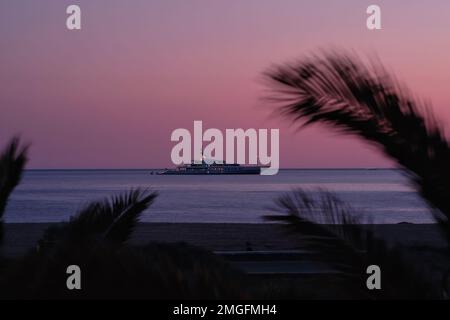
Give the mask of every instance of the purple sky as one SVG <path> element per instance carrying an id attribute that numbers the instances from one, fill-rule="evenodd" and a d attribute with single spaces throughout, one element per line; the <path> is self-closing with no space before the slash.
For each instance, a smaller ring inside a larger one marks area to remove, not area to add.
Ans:
<path id="1" fill-rule="evenodd" d="M 192 130 L 193 120 L 202 120 L 205 128 L 280 128 L 280 159 L 282 167 L 367 167 L 390 166 L 389 162 L 364 144 L 347 137 L 335 136 L 334 132 L 318 127 L 297 132 L 281 119 L 273 118 L 261 102 L 264 92 L 260 74 L 274 63 L 285 62 L 322 47 L 337 46 L 368 54 L 376 53 L 419 96 L 430 99 L 443 122 L 450 122 L 450 59 L 450 1 L 339 1 L 209 0 L 98 1 L 43 1 L 3 0 L 0 4 L 0 139 L 2 146 L 12 134 L 20 133 L 25 140 L 32 143 L 30 168 L 142 168 L 170 166 L 171 130 L 183 127 Z M 365 8 L 374 2 L 382 7 L 382 31 L 368 31 L 365 26 Z M 65 8 L 71 4 L 79 4 L 82 10 L 82 31 L 68 31 L 65 27 Z"/>

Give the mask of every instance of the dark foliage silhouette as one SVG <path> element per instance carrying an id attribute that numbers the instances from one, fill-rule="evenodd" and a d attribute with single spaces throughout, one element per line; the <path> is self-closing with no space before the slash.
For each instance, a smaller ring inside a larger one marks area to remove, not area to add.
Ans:
<path id="1" fill-rule="evenodd" d="M 0 155 L 0 245 L 3 238 L 3 215 L 10 195 L 14 189 L 20 182 L 27 159 L 27 154 L 28 146 L 21 146 L 20 139 L 15 136 L 7 145 Z"/>
<path id="2" fill-rule="evenodd" d="M 92 202 L 83 209 L 74 217 L 70 219 L 69 223 L 64 223 L 58 226 L 50 227 L 39 242 L 39 250 L 46 250 L 54 244 L 60 244 L 65 241 L 82 243 L 102 240 L 117 244 L 121 244 L 128 240 L 142 212 L 146 210 L 154 201 L 159 193 L 138 189 L 133 189 L 128 192 L 123 193 L 101 201 Z"/>
<path id="3" fill-rule="evenodd" d="M 450 148 L 443 129 L 435 119 L 428 106 L 416 99 L 378 62 L 366 62 L 355 55 L 333 51 L 309 57 L 298 62 L 274 67 L 266 73 L 272 93 L 268 99 L 278 105 L 278 112 L 292 120 L 307 125 L 315 123 L 322 123 L 337 129 L 341 132 L 353 134 L 375 145 L 402 167 L 421 195 L 431 205 L 436 220 L 440 223 L 450 240 L 449 220 L 450 216 Z"/>
<path id="4" fill-rule="evenodd" d="M 244 275 L 230 267 L 226 262 L 208 251 L 185 244 L 164 244 L 152 243 L 141 246 L 129 245 L 117 246 L 102 240 L 89 249 L 72 242 L 67 242 L 57 250 L 45 253 L 33 251 L 23 258 L 11 262 L 0 279 L 0 298 L 5 299 L 217 299 L 246 298 L 246 293 Z M 78 265 L 82 273 L 81 290 L 68 290 L 66 286 L 67 275 L 66 268 L 73 264 Z"/>
<path id="5" fill-rule="evenodd" d="M 438 277 L 434 276 L 426 269 L 420 269 L 404 256 L 405 248 L 388 246 L 383 240 L 376 238 L 370 224 L 363 224 L 354 210 L 331 193 L 320 190 L 314 193 L 298 189 L 277 199 L 275 209 L 283 214 L 266 216 L 267 220 L 287 223 L 288 228 L 302 236 L 300 243 L 307 248 L 320 252 L 320 259 L 344 273 L 359 291 L 362 298 L 375 299 L 442 299 L 442 288 Z M 383 281 L 382 290 L 368 291 L 364 280 L 367 278 L 366 269 L 369 265 L 377 265 L 381 268 Z"/>
<path id="6" fill-rule="evenodd" d="M 342 133 L 354 135 L 369 142 L 398 163 L 421 196 L 429 203 L 432 213 L 450 244 L 450 170 L 448 165 L 450 158 L 450 148 L 442 127 L 435 119 L 431 111 L 430 106 L 416 99 L 377 61 L 368 62 L 352 54 L 330 50 L 317 55 L 313 55 L 297 62 L 276 66 L 265 74 L 272 91 L 268 99 L 277 105 L 277 112 L 294 122 L 305 126 L 316 123 L 321 123 L 336 129 Z M 392 281 L 394 291 L 400 289 L 400 297 L 409 292 L 414 299 L 422 291 L 422 297 L 447 297 L 448 271 L 439 274 L 440 285 L 433 284 L 436 289 L 434 294 L 421 275 L 424 272 L 399 273 L 399 268 L 392 268 L 392 275 L 405 281 Z M 301 225 L 304 233 L 323 235 L 324 227 L 303 210 L 295 211 L 294 201 L 284 197 L 278 203 L 291 214 L 278 218 L 290 222 L 297 226 Z M 391 260 L 387 257 L 400 257 L 386 249 L 382 243 L 366 233 L 363 248 L 368 247 L 376 251 L 362 249 L 371 256 L 381 254 L 377 259 L 391 266 L 403 266 L 402 259 Z M 339 217 L 346 230 L 346 236 L 338 232 L 338 239 L 348 240 L 348 234 L 352 235 L 351 244 L 360 243 L 364 240 L 348 229 L 349 219 L 345 212 L 341 212 L 337 215 L 333 214 L 334 207 L 330 206 L 329 199 L 323 199 L 322 211 L 331 223 L 336 223 L 334 216 Z M 408 277 L 412 283 L 417 284 L 421 291 L 409 290 L 407 285 Z M 301 194 L 295 198 L 297 204 L 306 201 Z M 355 225 L 349 229 L 362 229 Z M 343 228 L 336 225 L 333 230 Z"/>
<path id="7" fill-rule="evenodd" d="M 7 299 L 128 299 L 137 298 L 141 299 L 244 298 L 248 295 L 242 284 L 245 280 L 243 274 L 230 267 L 224 260 L 204 250 L 184 244 L 160 244 L 156 243 L 140 246 L 127 243 L 141 215 L 156 199 L 158 193 L 139 189 L 134 189 L 107 199 L 90 203 L 68 222 L 48 228 L 38 246 L 22 258 L 10 261 L 0 274 L 0 298 Z M 66 286 L 66 268 L 73 263 L 82 269 L 82 290 L 68 290 Z"/>

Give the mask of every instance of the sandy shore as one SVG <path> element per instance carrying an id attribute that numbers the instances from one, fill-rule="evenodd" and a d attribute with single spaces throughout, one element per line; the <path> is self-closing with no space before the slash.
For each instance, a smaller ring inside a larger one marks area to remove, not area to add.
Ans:
<path id="1" fill-rule="evenodd" d="M 154 241 L 161 242 L 185 242 L 215 251 L 251 251 L 293 250 L 301 248 L 301 239 L 296 235 L 288 233 L 283 226 L 274 224 L 235 224 L 191 223 L 184 224 L 178 223 L 140 223 L 134 233 L 131 242 L 137 244 L 143 244 Z M 426 224 L 398 224 L 394 225 L 375 225 L 376 234 L 391 243 L 395 243 L 411 247 L 429 247 L 438 249 L 446 246 L 446 242 L 442 237 L 436 225 Z M 44 231 L 51 224 L 41 223 L 33 223 L 29 224 L 5 224 L 5 242 L 2 250 L 6 256 L 19 256 L 35 245 Z"/>

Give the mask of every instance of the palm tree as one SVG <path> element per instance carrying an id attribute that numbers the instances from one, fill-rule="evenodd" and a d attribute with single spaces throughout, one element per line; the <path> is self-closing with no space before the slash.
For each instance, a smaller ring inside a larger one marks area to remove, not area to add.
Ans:
<path id="1" fill-rule="evenodd" d="M 49 227 L 36 247 L 28 252 L 24 257 L 0 260 L 0 298 L 56 299 L 69 298 L 151 298 L 155 299 L 174 298 L 235 298 L 248 296 L 242 284 L 245 280 L 242 273 L 231 267 L 222 259 L 207 251 L 184 244 L 164 244 L 152 243 L 141 247 L 127 243 L 143 212 L 148 209 L 158 196 L 157 192 L 137 188 L 99 201 L 91 202 L 68 222 Z M 0 242 L 3 231 L 3 216 L 10 194 L 20 181 L 27 158 L 27 147 L 22 147 L 18 138 L 13 138 L 0 156 Z M 83 269 L 84 289 L 80 292 L 69 291 L 65 286 L 67 276 L 66 267 L 72 264 L 77 264 Z"/>
<path id="2" fill-rule="evenodd" d="M 127 241 L 131 235 L 141 215 L 154 201 L 157 197 L 159 193 L 137 188 L 109 198 L 99 201 L 94 201 L 90 203 L 76 215 L 71 218 L 69 222 L 54 226 L 48 228 L 43 237 L 39 242 L 39 250 L 44 251 L 52 248 L 54 244 L 63 245 L 70 243 L 75 243 L 78 245 L 84 243 L 90 246 L 94 243 L 105 241 L 116 245 L 120 245 Z"/>
<path id="3" fill-rule="evenodd" d="M 28 146 L 21 146 L 20 139 L 15 136 L 8 144 L 4 150 L 0 153 L 0 244 L 2 243 L 4 230 L 3 229 L 3 215 L 10 195 L 14 189 L 19 183 L 22 177 L 24 168 L 27 161 L 27 156 Z"/>
<path id="4" fill-rule="evenodd" d="M 370 143 L 397 162 L 418 192 L 429 204 L 434 217 L 450 244 L 450 148 L 442 127 L 436 120 L 428 105 L 415 98 L 378 62 L 364 60 L 353 54 L 331 51 L 307 57 L 296 62 L 275 66 L 265 73 L 271 90 L 268 100 L 277 105 L 276 112 L 302 126 L 320 123 L 337 130 L 341 133 L 354 135 Z M 346 252 L 344 260 L 335 258 L 334 262 L 353 269 L 353 275 L 371 260 L 385 265 L 383 270 L 387 270 L 391 289 L 383 292 L 384 297 L 446 297 L 448 272 L 441 273 L 440 285 L 433 284 L 430 276 L 427 284 L 424 271 L 412 270 L 405 263 L 399 248 L 389 249 L 381 239 L 375 239 L 371 232 L 361 227 L 336 198 L 322 197 L 321 204 L 315 202 L 301 190 L 278 199 L 277 204 L 288 215 L 282 216 L 271 216 L 267 218 L 289 222 L 298 231 L 316 239 L 313 246 L 330 258 L 330 239 L 342 251 Z M 408 280 L 415 284 L 417 291 L 408 284 Z M 316 217 L 319 211 L 321 218 Z"/>
<path id="5" fill-rule="evenodd" d="M 433 277 L 429 270 L 421 269 L 404 255 L 404 248 L 390 246 L 381 239 L 377 239 L 372 228 L 369 224 L 363 224 L 352 207 L 342 201 L 331 193 L 321 190 L 315 193 L 297 189 L 276 199 L 276 211 L 283 214 L 269 215 L 265 217 L 267 220 L 286 223 L 290 230 L 302 236 L 299 241 L 303 246 L 321 253 L 319 260 L 327 263 L 346 277 L 354 291 L 362 298 L 371 299 L 442 299 L 442 291 L 440 280 Z M 364 280 L 368 277 L 366 270 L 369 265 L 378 265 L 382 271 L 382 290 L 368 291 Z"/>
<path id="6" fill-rule="evenodd" d="M 0 276 L 0 298 L 13 299 L 79 299 L 132 298 L 147 299 L 238 298 L 246 297 L 246 291 L 243 287 L 244 275 L 231 267 L 222 259 L 205 250 L 184 244 L 166 244 L 152 243 L 145 245 L 134 245 L 127 243 L 141 215 L 154 201 L 158 194 L 147 190 L 133 189 L 113 197 L 90 203 L 68 222 L 47 229 L 37 248 L 32 250 L 24 257 L 11 262 Z M 73 264 L 78 265 L 83 273 L 83 289 L 79 291 L 69 291 L 65 286 L 67 277 L 66 267 Z"/>
<path id="7" fill-rule="evenodd" d="M 297 62 L 276 66 L 265 73 L 272 91 L 269 100 L 277 104 L 277 111 L 294 122 L 303 125 L 320 123 L 344 133 L 356 136 L 374 145 L 386 155 L 396 161 L 405 172 L 412 184 L 431 207 L 433 215 L 450 241 L 450 148 L 442 127 L 436 120 L 428 105 L 413 97 L 408 90 L 397 81 L 379 62 L 373 61 L 367 62 L 353 54 L 335 51 L 330 51 L 308 57 Z"/>

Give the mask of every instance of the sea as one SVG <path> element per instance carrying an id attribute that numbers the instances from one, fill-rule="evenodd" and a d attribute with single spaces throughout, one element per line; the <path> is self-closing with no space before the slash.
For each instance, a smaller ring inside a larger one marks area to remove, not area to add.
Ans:
<path id="1" fill-rule="evenodd" d="M 393 169 L 286 169 L 273 176 L 247 175 L 202 175 L 188 176 L 172 175 L 168 176 L 154 174 L 159 170 L 27 170 L 20 184 L 12 194 L 5 213 L 5 221 L 10 223 L 55 222 L 67 221 L 90 202 L 103 199 L 137 187 L 158 191 L 159 195 L 154 204 L 142 214 L 141 221 L 146 222 L 197 223 L 263 223 L 266 215 L 274 214 L 274 201 L 280 196 L 298 188 L 314 193 L 325 190 L 331 192 L 353 208 L 361 222 L 382 223 L 429 223 L 433 220 L 426 203 L 417 194 L 402 171 Z"/>

